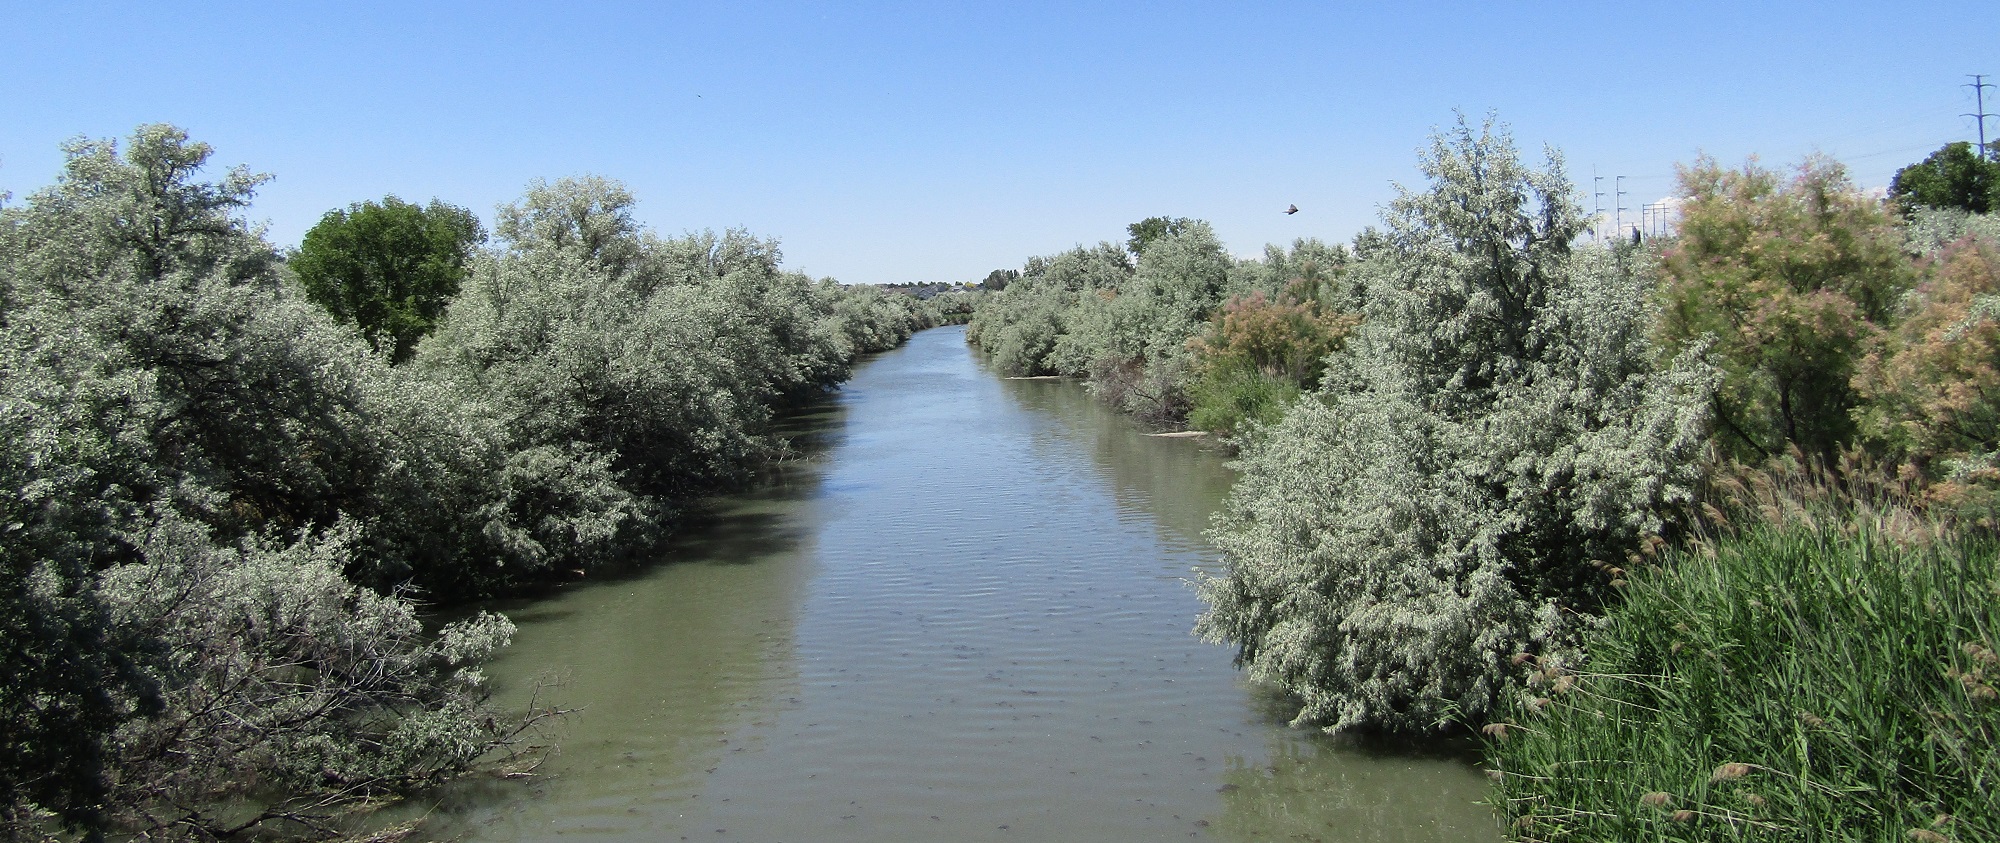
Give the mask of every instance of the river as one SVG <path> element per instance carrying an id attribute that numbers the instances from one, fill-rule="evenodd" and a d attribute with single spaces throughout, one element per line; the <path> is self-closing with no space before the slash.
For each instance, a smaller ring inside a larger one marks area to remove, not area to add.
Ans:
<path id="1" fill-rule="evenodd" d="M 1152 841 L 1156 840 L 1497 841 L 1484 779 L 1465 757 L 1365 746 L 1286 726 L 1283 705 L 1232 667 L 1230 649 L 1202 642 L 1188 632 L 1202 605 L 1185 580 L 1214 557 L 1201 535 L 1232 479 L 1221 455 L 1197 440 L 1150 437 L 1069 382 L 1003 380 L 978 364 L 958 327 L 931 330 L 859 366 L 848 386 L 791 424 L 800 455 L 757 492 L 722 500 L 712 522 L 678 539 L 659 563 L 627 576 L 571 586 L 543 599 L 500 606 L 520 625 L 514 644 L 489 669 L 501 702 L 522 706 L 531 696 L 578 710 L 549 731 L 560 747 L 531 780 L 467 787 L 433 813 L 438 831 L 469 841 Z"/>

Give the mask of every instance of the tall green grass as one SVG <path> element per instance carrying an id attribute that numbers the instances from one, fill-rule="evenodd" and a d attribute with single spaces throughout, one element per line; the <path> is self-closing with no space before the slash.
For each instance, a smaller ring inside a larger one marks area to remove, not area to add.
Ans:
<path id="1" fill-rule="evenodd" d="M 1274 425 L 1282 419 L 1286 408 L 1300 396 L 1302 389 L 1297 382 L 1260 372 L 1255 366 L 1239 362 L 1225 362 L 1210 365 L 1188 388 L 1188 396 L 1192 405 L 1188 418 L 1188 426 L 1194 429 L 1230 434 L 1241 431 L 1248 424 Z"/>
<path id="2" fill-rule="evenodd" d="M 2000 840 L 2000 570 L 1999 545 L 1805 472 L 1738 487 L 1735 526 L 1713 509 L 1714 536 L 1630 576 L 1626 600 L 1587 641 L 1587 665 L 1525 663 L 1531 682 L 1485 729 L 1498 797 L 1517 837 L 1527 840 Z"/>

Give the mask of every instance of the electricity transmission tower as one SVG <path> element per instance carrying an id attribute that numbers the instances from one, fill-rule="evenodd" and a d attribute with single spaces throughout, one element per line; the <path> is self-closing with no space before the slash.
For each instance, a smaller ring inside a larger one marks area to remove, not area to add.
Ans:
<path id="1" fill-rule="evenodd" d="M 1622 189 L 1622 181 L 1626 176 L 1620 175 L 1615 177 L 1614 186 L 1614 214 L 1615 220 L 1614 229 L 1616 237 L 1623 238 L 1626 234 L 1622 221 L 1622 214 L 1625 209 L 1622 205 L 1623 197 L 1629 193 Z"/>
<path id="2" fill-rule="evenodd" d="M 1600 234 L 1598 229 L 1601 224 L 1602 208 L 1602 199 L 1605 194 L 1601 189 L 1602 177 L 1597 175 L 1593 166 L 1593 212 L 1591 230 L 1594 240 L 1600 240 Z"/>
<path id="3" fill-rule="evenodd" d="M 1967 74 L 1976 81 L 1962 86 L 1974 88 L 1976 101 L 1976 112 L 1960 115 L 1974 118 L 1978 123 L 1979 144 L 1978 151 L 1983 160 L 1991 160 L 1994 152 L 1988 148 L 1984 126 L 1984 119 L 1998 115 L 1984 112 L 1983 99 L 1983 89 L 1997 87 L 1991 83 L 1984 83 L 1984 74 Z"/>

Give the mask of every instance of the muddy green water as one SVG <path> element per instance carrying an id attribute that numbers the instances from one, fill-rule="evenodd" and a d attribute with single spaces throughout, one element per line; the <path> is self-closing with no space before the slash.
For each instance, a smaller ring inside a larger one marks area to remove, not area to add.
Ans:
<path id="1" fill-rule="evenodd" d="M 490 670 L 502 701 L 519 705 L 539 684 L 542 700 L 582 709 L 550 731 L 561 747 L 533 782 L 490 783 L 459 794 L 433 815 L 441 832 L 470 841 L 1151 841 L 1155 840 L 1482 841 L 1499 839 L 1483 779 L 1466 758 L 1353 745 L 1287 726 L 1282 705 L 1231 668 L 1231 652 L 1188 633 L 1202 605 L 1184 580 L 1214 556 L 1200 535 L 1232 479 L 1222 456 L 1195 440 L 1148 437 L 1069 382 L 1001 380 L 970 355 L 961 327 L 932 330 L 858 368 L 855 379 L 818 411 L 797 421 L 802 454 L 771 487 L 725 501 L 715 522 L 679 540 L 661 564 L 619 580 L 583 584 L 532 602 L 503 606 L 521 627 L 513 645 Z"/>

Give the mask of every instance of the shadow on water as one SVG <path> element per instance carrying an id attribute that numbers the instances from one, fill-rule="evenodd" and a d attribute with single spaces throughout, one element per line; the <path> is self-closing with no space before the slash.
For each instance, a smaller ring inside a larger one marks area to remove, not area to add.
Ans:
<path id="1" fill-rule="evenodd" d="M 1268 749 L 1263 757 L 1227 756 L 1219 791 L 1225 806 L 1210 822 L 1217 837 L 1234 840 L 1290 840 L 1363 843 L 1399 843 L 1410 840 L 1476 840 L 1501 838 L 1498 817 L 1483 804 L 1492 794 L 1484 779 L 1471 771 L 1479 756 L 1477 741 L 1464 734 L 1425 739 L 1362 733 L 1333 736 L 1287 724 L 1298 704 L 1277 688 L 1246 682 L 1252 706 L 1269 731 Z"/>
<path id="2" fill-rule="evenodd" d="M 527 782 L 474 779 L 451 786 L 429 810 L 429 832 L 448 839 L 535 840 L 579 832 L 606 839 L 644 839 L 683 804 L 700 798 L 708 773 L 732 750 L 729 735 L 773 717 L 795 686 L 796 614 L 813 571 L 814 501 L 821 491 L 828 455 L 841 441 L 846 411 L 836 396 L 826 396 L 788 414 L 774 425 L 774 432 L 790 441 L 789 453 L 753 489 L 716 499 L 693 513 L 645 564 L 625 566 L 541 595 L 495 602 L 486 607 L 507 613 L 519 626 L 514 642 L 489 667 L 498 706 L 521 711 L 535 703 L 574 709 L 537 738 L 559 747 Z"/>
<path id="3" fill-rule="evenodd" d="M 1329 735 L 1310 725 L 1293 726 L 1292 722 L 1300 708 L 1299 700 L 1275 686 L 1259 682 L 1245 681 L 1249 705 L 1257 720 L 1275 732 L 1289 732 L 1303 740 L 1360 757 L 1448 762 L 1475 766 L 1481 759 L 1481 747 L 1476 737 L 1466 730 L 1449 731 L 1433 736 L 1416 737 L 1369 732 L 1351 732 Z"/>

